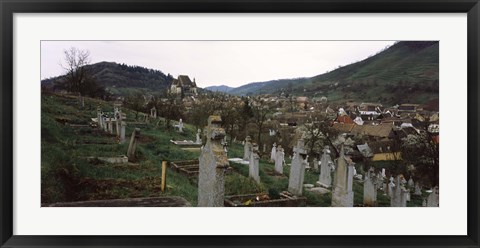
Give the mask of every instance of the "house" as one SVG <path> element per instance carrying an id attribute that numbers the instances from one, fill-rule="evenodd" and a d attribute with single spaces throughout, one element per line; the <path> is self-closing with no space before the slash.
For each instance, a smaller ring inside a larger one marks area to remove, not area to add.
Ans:
<path id="1" fill-rule="evenodd" d="M 395 145 L 395 141 L 380 141 L 378 142 L 370 142 L 369 141 L 368 146 L 373 154 L 372 161 L 388 161 L 401 160 L 401 154 L 399 145 Z"/>
<path id="2" fill-rule="evenodd" d="M 170 93 L 181 97 L 182 98 L 186 96 L 198 95 L 196 83 L 194 78 L 193 83 L 188 76 L 184 75 L 180 75 L 179 77 L 178 75 L 178 79 L 173 79 L 172 83 L 169 90 Z"/>

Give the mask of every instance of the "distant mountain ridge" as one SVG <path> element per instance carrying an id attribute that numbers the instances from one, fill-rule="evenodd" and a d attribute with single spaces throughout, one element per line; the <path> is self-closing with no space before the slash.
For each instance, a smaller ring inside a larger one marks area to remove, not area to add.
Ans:
<path id="1" fill-rule="evenodd" d="M 438 41 L 400 41 L 383 51 L 361 61 L 341 67 L 332 71 L 309 78 L 285 79 L 251 83 L 232 89 L 227 93 L 239 95 L 275 94 L 300 95 L 314 97 L 326 96 L 330 101 L 338 101 L 348 99 L 358 101 L 377 101 L 394 104 L 401 102 L 414 102 L 423 103 L 438 99 L 439 59 L 439 46 Z"/>
<path id="2" fill-rule="evenodd" d="M 205 87 L 206 90 L 209 90 L 213 92 L 222 92 L 227 93 L 231 90 L 235 88 L 224 85 L 221 85 L 219 86 L 213 86 Z"/>

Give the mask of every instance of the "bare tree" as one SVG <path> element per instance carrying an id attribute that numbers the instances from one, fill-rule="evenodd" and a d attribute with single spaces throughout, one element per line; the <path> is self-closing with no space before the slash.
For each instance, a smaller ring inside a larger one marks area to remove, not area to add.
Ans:
<path id="1" fill-rule="evenodd" d="M 90 52 L 87 50 L 81 50 L 72 46 L 69 50 L 64 50 L 64 63 L 62 66 L 66 72 L 66 79 L 67 87 L 70 92 L 79 93 L 81 97 L 87 94 L 88 88 L 92 82 L 90 77 L 85 66 L 90 63 Z"/>

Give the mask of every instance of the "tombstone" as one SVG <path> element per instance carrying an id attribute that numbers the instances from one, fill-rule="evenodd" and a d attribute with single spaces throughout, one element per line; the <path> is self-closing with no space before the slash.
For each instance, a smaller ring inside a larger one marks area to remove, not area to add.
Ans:
<path id="1" fill-rule="evenodd" d="M 180 133 L 184 132 L 183 131 L 183 122 L 181 118 L 179 121 L 178 128 Z"/>
<path id="2" fill-rule="evenodd" d="M 284 156 L 284 149 L 280 146 L 282 145 L 278 145 L 277 149 L 276 147 L 275 158 L 275 166 L 274 168 L 276 173 L 283 174 L 283 170 Z"/>
<path id="3" fill-rule="evenodd" d="M 107 121 L 108 126 L 108 130 L 110 134 L 113 134 L 113 122 L 112 118 L 109 118 L 108 123 Z"/>
<path id="4" fill-rule="evenodd" d="M 101 118 L 102 115 L 101 112 L 101 108 L 99 107 L 97 107 L 97 120 L 98 126 L 101 130 L 103 128 L 101 120 L 102 116 Z"/>
<path id="5" fill-rule="evenodd" d="M 435 186 L 429 196 L 427 197 L 426 202 L 426 206 L 429 207 L 439 207 L 439 190 L 438 186 Z"/>
<path id="6" fill-rule="evenodd" d="M 108 131 L 107 120 L 106 116 L 103 116 L 102 114 L 102 123 L 103 129 L 106 133 Z"/>
<path id="7" fill-rule="evenodd" d="M 422 195 L 421 188 L 418 182 L 416 182 L 415 185 L 415 189 L 413 194 L 416 195 Z"/>
<path id="8" fill-rule="evenodd" d="M 323 154 L 321 158 L 320 169 L 319 181 L 317 182 L 322 186 L 330 189 L 332 182 L 331 174 L 332 170 L 332 163 L 333 163 L 330 156 L 330 151 L 328 146 L 325 146 L 323 150 Z"/>
<path id="9" fill-rule="evenodd" d="M 154 119 L 158 118 L 157 117 L 157 112 L 155 107 L 154 106 L 151 110 L 150 117 L 152 117 Z"/>
<path id="10" fill-rule="evenodd" d="M 344 153 L 344 147 L 342 143 L 340 154 L 340 156 L 337 160 L 337 164 L 335 172 L 334 184 L 333 188 L 332 197 L 332 207 L 353 207 L 354 193 L 352 189 L 353 183 L 353 165 L 347 163 Z"/>
<path id="11" fill-rule="evenodd" d="M 395 186 L 394 179 L 392 175 L 389 180 L 390 181 L 387 187 L 387 193 L 389 197 L 393 197 L 393 190 Z"/>
<path id="12" fill-rule="evenodd" d="M 266 144 L 263 144 L 263 155 L 266 151 Z"/>
<path id="13" fill-rule="evenodd" d="M 315 172 L 318 172 L 319 170 L 319 166 L 317 158 L 315 157 L 313 160 L 313 167 Z"/>
<path id="14" fill-rule="evenodd" d="M 306 159 L 307 152 L 306 152 L 303 138 L 297 141 L 297 146 L 293 148 L 294 155 L 291 164 L 289 179 L 288 190 L 291 193 L 298 196 L 302 196 L 303 184 L 304 180 L 305 168 L 308 163 L 305 161 Z"/>
<path id="15" fill-rule="evenodd" d="M 119 111 L 117 111 L 115 115 L 116 125 L 116 129 L 117 137 L 121 137 L 121 112 Z"/>
<path id="16" fill-rule="evenodd" d="M 398 175 L 396 179 L 396 184 L 397 185 L 392 188 L 391 198 L 391 202 L 390 206 L 393 207 L 406 207 L 407 198 L 407 194 L 408 192 L 404 187 L 402 183 L 402 179 L 400 175 Z"/>
<path id="17" fill-rule="evenodd" d="M 255 143 L 252 147 L 252 150 L 250 154 L 249 167 L 249 177 L 253 178 L 257 183 L 260 183 L 259 170 L 259 161 L 260 157 L 258 153 L 258 147 Z"/>
<path id="18" fill-rule="evenodd" d="M 136 147 L 138 140 L 140 136 L 140 129 L 136 127 L 132 133 L 132 134 L 129 145 L 127 154 L 128 160 L 129 162 L 133 162 L 135 159 L 135 155 Z"/>
<path id="19" fill-rule="evenodd" d="M 373 168 L 370 168 L 368 172 L 365 175 L 364 185 L 363 198 L 363 202 L 364 206 L 373 207 L 377 205 L 377 182 L 375 173 Z"/>
<path id="20" fill-rule="evenodd" d="M 250 154 L 252 149 L 251 138 L 250 136 L 247 136 L 245 140 L 244 149 L 244 153 L 243 160 L 249 161 L 250 157 Z"/>
<path id="21" fill-rule="evenodd" d="M 382 177 L 385 178 L 386 176 L 385 168 L 382 168 Z"/>
<path id="22" fill-rule="evenodd" d="M 274 143 L 272 147 L 270 161 L 274 162 L 276 159 L 276 143 Z"/>
<path id="23" fill-rule="evenodd" d="M 126 125 L 127 125 L 126 122 L 122 121 L 121 124 L 120 138 L 120 142 L 122 145 L 125 141 Z"/>
<path id="24" fill-rule="evenodd" d="M 206 128 L 206 133 L 207 141 L 201 152 L 199 159 L 198 195 L 198 207 L 224 207 L 224 202 L 225 172 L 229 165 L 227 157 L 221 144 L 221 140 L 225 135 L 225 130 L 221 126 L 221 116 L 210 116 L 208 119 L 208 125 Z"/>
<path id="25" fill-rule="evenodd" d="M 423 199 L 422 203 L 422 207 L 426 207 L 427 206 L 427 202 L 426 199 Z"/>
<path id="26" fill-rule="evenodd" d="M 410 176 L 410 179 L 409 179 L 407 184 L 410 189 L 413 189 L 415 185 L 413 180 Z"/>
<path id="27" fill-rule="evenodd" d="M 199 129 L 197 130 L 196 139 L 196 144 L 201 144 L 202 142 L 200 137 L 201 129 Z"/>

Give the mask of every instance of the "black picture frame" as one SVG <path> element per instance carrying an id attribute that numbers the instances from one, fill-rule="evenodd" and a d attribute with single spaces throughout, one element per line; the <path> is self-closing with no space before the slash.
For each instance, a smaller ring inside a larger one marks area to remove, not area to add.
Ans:
<path id="1" fill-rule="evenodd" d="M 383 247 L 479 247 L 479 180 L 480 176 L 478 168 L 479 154 L 479 113 L 479 51 L 479 22 L 480 6 L 478 0 L 352 0 L 231 0 L 146 0 L 142 1 L 126 0 L 121 1 L 95 0 L 58 1 L 54 0 L 0 0 L 1 14 L 1 55 L 2 61 L 0 71 L 1 78 L 0 89 L 1 94 L 0 153 L 1 162 L 0 167 L 1 182 L 0 187 L 0 218 L 1 222 L 0 247 L 175 247 L 210 247 L 214 246 L 223 247 L 233 246 L 240 247 Z M 13 154 L 13 59 L 13 13 L 83 13 L 85 12 L 108 13 L 200 13 L 204 12 L 218 13 L 358 13 L 468 13 L 467 22 L 468 28 L 468 137 L 468 220 L 467 225 L 468 235 L 464 236 L 254 236 L 42 236 L 25 236 L 13 235 Z"/>

